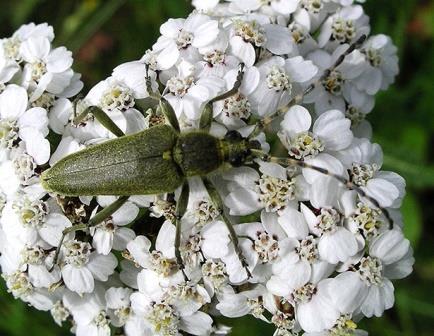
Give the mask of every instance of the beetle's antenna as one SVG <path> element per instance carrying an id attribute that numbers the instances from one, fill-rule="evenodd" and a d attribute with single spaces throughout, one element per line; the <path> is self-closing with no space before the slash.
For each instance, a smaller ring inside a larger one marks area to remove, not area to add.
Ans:
<path id="1" fill-rule="evenodd" d="M 152 90 L 152 83 L 151 78 L 149 74 L 149 64 L 146 63 L 145 65 L 146 79 L 146 88 L 148 93 L 151 99 L 158 100 L 158 102 L 161 98 L 161 96 L 160 92 Z"/>
<path id="2" fill-rule="evenodd" d="M 244 63 L 240 63 L 238 73 L 233 88 L 228 91 L 210 100 L 209 103 L 212 104 L 218 101 L 226 99 L 237 93 L 242 84 L 242 82 L 244 75 L 245 64 Z"/>
<path id="3" fill-rule="evenodd" d="M 182 273 L 186 282 L 190 281 L 185 272 L 185 266 L 182 257 L 180 248 L 181 246 L 181 226 L 182 222 L 181 220 L 185 213 L 187 209 L 189 199 L 189 195 L 190 191 L 188 181 L 185 181 L 182 187 L 181 194 L 176 204 L 175 217 L 176 234 L 175 237 L 175 255 L 178 266 Z"/>
<path id="4" fill-rule="evenodd" d="M 394 224 L 389 212 L 386 208 L 382 207 L 378 201 L 373 197 L 367 194 L 361 187 L 357 185 L 353 182 L 340 175 L 333 173 L 328 170 L 324 168 L 309 164 L 303 161 L 290 158 L 275 157 L 268 154 L 260 150 L 252 149 L 252 155 L 260 159 L 265 162 L 270 162 L 279 164 L 285 166 L 297 166 L 301 168 L 305 168 L 313 170 L 318 172 L 324 175 L 329 176 L 335 179 L 341 183 L 350 190 L 354 190 L 360 197 L 366 199 L 382 212 L 386 219 L 389 224 L 389 228 L 393 229 Z"/>
<path id="5" fill-rule="evenodd" d="M 303 101 L 304 97 L 310 93 L 326 79 L 327 79 L 334 70 L 344 62 L 345 58 L 349 55 L 366 41 L 367 35 L 362 35 L 359 39 L 349 46 L 347 50 L 341 54 L 334 64 L 330 68 L 326 69 L 320 78 L 316 81 L 311 84 L 301 93 L 295 96 L 291 99 L 289 103 L 282 107 L 272 114 L 263 118 L 262 120 L 258 121 L 254 129 L 249 138 L 253 138 L 257 136 L 264 128 L 270 124 L 277 118 L 283 115 L 293 106 L 299 104 Z"/>
<path id="6" fill-rule="evenodd" d="M 77 114 L 78 104 L 84 99 L 84 95 L 81 93 L 79 93 L 73 101 L 73 114 L 74 120 L 77 116 Z"/>
<path id="7" fill-rule="evenodd" d="M 199 128 L 207 132 L 210 130 L 213 119 L 213 103 L 222 100 L 226 99 L 238 93 L 239 88 L 241 87 L 244 75 L 245 63 L 240 63 L 238 72 L 235 83 L 232 88 L 228 91 L 220 95 L 215 97 L 207 102 L 204 107 L 201 113 L 200 117 Z"/>

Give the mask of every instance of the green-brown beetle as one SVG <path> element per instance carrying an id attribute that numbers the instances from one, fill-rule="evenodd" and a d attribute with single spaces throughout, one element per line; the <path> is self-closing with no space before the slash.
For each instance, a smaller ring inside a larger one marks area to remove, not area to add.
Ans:
<path id="1" fill-rule="evenodd" d="M 212 201 L 218 210 L 229 231 L 238 256 L 247 270 L 247 265 L 238 246 L 238 240 L 232 225 L 224 213 L 222 199 L 208 176 L 225 166 L 241 166 L 256 158 L 289 166 L 296 166 L 312 169 L 335 178 L 367 199 L 383 211 L 391 223 L 389 213 L 374 199 L 366 195 L 364 191 L 343 177 L 332 174 L 325 169 L 309 165 L 302 161 L 289 158 L 280 158 L 272 157 L 261 151 L 259 142 L 252 139 L 275 118 L 285 113 L 289 107 L 301 101 L 322 79 L 308 87 L 301 95 L 297 96 L 286 106 L 258 123 L 254 131 L 248 138 L 243 138 L 237 131 L 229 131 L 222 140 L 208 134 L 213 119 L 212 112 L 212 104 L 217 101 L 229 97 L 237 92 L 241 84 L 243 76 L 243 66 L 240 67 L 237 80 L 232 90 L 211 100 L 206 104 L 201 116 L 199 130 L 186 132 L 181 132 L 175 113 L 169 103 L 159 94 L 152 91 L 149 76 L 146 81 L 151 98 L 158 100 L 160 112 L 165 115 L 169 125 L 156 126 L 136 134 L 125 136 L 116 125 L 103 111 L 96 107 L 91 107 L 73 120 L 78 123 L 90 112 L 106 127 L 119 138 L 80 151 L 64 158 L 42 174 L 41 178 L 43 186 L 46 190 L 68 196 L 95 195 L 113 195 L 122 196 L 110 206 L 101 211 L 86 224 L 78 225 L 65 231 L 64 235 L 72 231 L 85 229 L 89 226 L 98 224 L 116 211 L 132 195 L 144 195 L 170 193 L 182 186 L 181 194 L 177 203 L 175 223 L 177 231 L 175 245 L 177 261 L 182 270 L 183 264 L 179 250 L 181 230 L 180 221 L 187 208 L 189 194 L 188 177 L 201 176 Z M 332 68 L 326 71 L 325 76 L 342 62 L 365 38 L 361 38 L 357 43 L 353 45 L 343 54 Z"/>

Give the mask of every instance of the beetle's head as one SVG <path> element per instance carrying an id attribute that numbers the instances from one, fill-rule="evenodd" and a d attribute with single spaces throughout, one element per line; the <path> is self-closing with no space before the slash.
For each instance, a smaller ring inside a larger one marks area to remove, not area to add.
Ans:
<path id="1" fill-rule="evenodd" d="M 244 137 L 237 131 L 232 130 L 226 133 L 225 138 L 226 142 L 230 144 L 231 149 L 229 151 L 228 160 L 230 164 L 234 167 L 239 167 L 245 164 L 245 163 L 251 156 L 251 149 L 261 149 L 261 145 L 259 141 L 255 140 L 250 140 Z"/>

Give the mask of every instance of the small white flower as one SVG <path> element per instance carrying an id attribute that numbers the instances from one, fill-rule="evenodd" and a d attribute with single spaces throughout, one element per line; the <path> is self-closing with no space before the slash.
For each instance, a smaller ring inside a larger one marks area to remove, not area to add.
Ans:
<path id="1" fill-rule="evenodd" d="M 70 312 L 74 318 L 76 325 L 76 335 L 79 336 L 95 335 L 102 336 L 110 336 L 111 332 L 110 325 L 110 320 L 105 310 L 105 306 L 102 298 L 99 297 L 95 294 L 90 294 L 82 296 L 69 292 L 64 295 L 63 301 L 65 306 Z"/>
<path id="2" fill-rule="evenodd" d="M 369 255 L 361 258 L 356 266 L 355 271 L 348 271 L 341 274 L 336 277 L 332 284 L 332 289 L 334 293 L 333 299 L 337 307 L 344 311 L 351 311 L 359 308 L 366 317 L 381 316 L 384 310 L 391 308 L 394 302 L 394 287 L 389 279 L 398 279 L 406 277 L 412 270 L 412 266 L 414 262 L 408 240 L 404 239 L 403 234 L 397 230 L 391 230 L 384 233 L 377 238 L 373 240 L 369 247 Z M 345 291 L 341 290 L 345 287 Z"/>
<path id="3" fill-rule="evenodd" d="M 194 59 L 197 52 L 196 48 L 204 47 L 212 43 L 217 38 L 219 31 L 218 22 L 205 15 L 193 13 L 186 19 L 170 19 L 159 28 L 162 35 L 153 47 L 153 51 L 158 54 L 156 58 L 160 69 L 166 70 L 175 65 L 181 56 L 190 61 Z"/>
<path id="4" fill-rule="evenodd" d="M 112 311 L 112 316 L 111 320 L 112 324 L 119 327 L 124 325 L 129 322 L 132 314 L 131 308 L 130 295 L 134 292 L 130 289 L 126 288 L 116 288 L 112 287 L 107 290 L 105 294 L 105 298 L 107 303 L 107 307 Z"/>
<path id="5" fill-rule="evenodd" d="M 39 35 L 38 37 L 30 38 L 21 44 L 21 51 L 23 59 L 27 62 L 24 69 L 24 83 L 29 87 L 32 92 L 29 100 L 34 101 L 40 97 L 44 91 L 57 95 L 61 95 L 69 86 L 73 79 L 74 73 L 71 68 L 73 62 L 72 57 L 72 53 L 64 47 L 59 47 L 55 49 L 51 49 L 51 45 L 50 40 Z"/>
<path id="6" fill-rule="evenodd" d="M 168 92 L 165 97 L 173 107 L 178 118 L 186 117 L 190 120 L 197 120 L 200 116 L 201 107 L 203 103 L 215 97 L 220 92 L 224 85 L 223 80 L 215 76 L 204 77 L 197 79 L 194 72 L 194 66 L 187 62 L 181 62 L 178 66 L 178 75 L 170 78 L 166 84 Z"/>
<path id="7" fill-rule="evenodd" d="M 359 248 L 356 237 L 353 233 L 343 226 L 343 216 L 336 208 L 323 208 L 319 209 L 319 215 L 315 215 L 311 210 L 304 205 L 301 205 L 301 209 L 308 223 L 311 232 L 320 237 L 318 244 L 318 249 L 320 258 L 332 264 L 336 264 L 339 262 L 344 262 L 357 253 Z"/>
<path id="8" fill-rule="evenodd" d="M 394 82 L 395 78 L 399 72 L 397 52 L 397 48 L 393 44 L 390 37 L 382 34 L 371 37 L 364 45 L 362 49 L 369 64 L 367 69 L 356 82 L 358 89 L 365 91 L 369 94 L 372 95 L 376 94 L 380 89 L 385 90 Z"/>
<path id="9" fill-rule="evenodd" d="M 79 294 L 88 293 L 93 293 L 95 286 L 95 279 L 101 281 L 107 281 L 108 276 L 112 275 L 117 264 L 117 260 L 113 254 L 103 255 L 91 251 L 91 246 L 89 243 L 81 242 L 74 239 L 63 244 L 61 257 L 64 264 L 61 269 L 63 280 L 68 289 Z"/>
<path id="10" fill-rule="evenodd" d="M 353 6 L 348 6 L 341 9 L 335 14 L 329 17 L 323 25 L 321 31 L 319 38 L 319 46 L 323 47 L 327 44 L 333 45 L 340 44 L 351 43 L 355 41 L 364 34 L 368 34 L 370 30 L 369 23 L 369 18 L 364 13 L 363 8 L 359 5 L 355 5 Z"/>
<path id="11" fill-rule="evenodd" d="M 20 240 L 25 244 L 35 244 L 39 239 L 52 246 L 58 246 L 62 235 L 62 231 L 67 227 L 71 226 L 70 221 L 63 215 L 50 210 L 49 204 L 39 199 L 34 199 L 27 195 L 21 195 L 12 201 L 8 202 L 3 212 L 2 218 L 0 219 L 6 236 Z"/>
<path id="12" fill-rule="evenodd" d="M 230 182 L 228 185 L 229 193 L 225 200 L 225 204 L 230 210 L 230 215 L 247 215 L 264 208 L 268 212 L 278 212 L 286 208 L 295 199 L 296 183 L 295 179 L 289 176 L 284 168 L 278 165 L 270 165 L 271 168 L 260 175 L 256 170 L 248 167 L 236 168 L 224 175 L 225 179 Z"/>
<path id="13" fill-rule="evenodd" d="M 281 57 L 272 57 L 263 62 L 258 66 L 261 76 L 259 85 L 252 97 L 252 103 L 257 112 L 261 117 L 276 112 L 278 108 L 286 105 L 294 96 L 300 92 L 303 88 L 317 73 L 318 69 L 311 61 L 305 61 L 301 56 L 285 59 Z"/>
<path id="14" fill-rule="evenodd" d="M 122 207 L 115 212 L 108 218 L 91 229 L 91 233 L 93 237 L 92 245 L 99 254 L 108 255 L 112 249 L 119 251 L 126 249 L 128 243 L 135 238 L 135 234 L 132 229 L 124 227 L 123 226 L 130 224 L 137 216 L 139 212 L 139 208 L 131 202 L 126 202 Z M 98 199 L 99 203 L 108 206 L 114 198 L 111 197 L 104 197 L 106 198 L 99 197 Z"/>
<path id="15" fill-rule="evenodd" d="M 255 49 L 259 49 L 263 48 L 269 51 L 275 55 L 282 55 L 290 53 L 292 50 L 292 44 L 290 38 L 290 33 L 288 29 L 279 25 L 269 24 L 269 20 L 266 19 L 259 21 L 247 18 L 245 19 L 235 19 L 233 22 L 230 43 L 232 53 L 240 59 L 245 64 L 249 67 L 255 63 L 256 59 L 256 54 Z"/>
<path id="16" fill-rule="evenodd" d="M 333 154 L 345 149 L 352 143 L 353 135 L 350 129 L 351 121 L 345 118 L 344 114 L 338 110 L 331 110 L 323 114 L 312 124 L 312 119 L 308 110 L 301 106 L 296 105 L 289 109 L 285 116 L 281 126 L 282 131 L 278 134 L 283 143 L 288 149 L 288 154 L 296 159 L 302 159 L 308 163 L 323 168 L 328 169 L 334 173 L 341 175 L 345 172 L 339 160 Z M 309 169 L 303 169 L 303 175 L 310 184 L 319 176 L 324 176 Z"/>
<path id="17" fill-rule="evenodd" d="M 40 166 L 48 161 L 50 153 L 50 144 L 45 138 L 48 133 L 48 120 L 46 110 L 37 107 L 28 109 L 28 98 L 26 90 L 16 85 L 9 85 L 0 96 L 0 147 L 12 149 L 20 140 L 24 141 L 27 153 L 31 155 Z"/>

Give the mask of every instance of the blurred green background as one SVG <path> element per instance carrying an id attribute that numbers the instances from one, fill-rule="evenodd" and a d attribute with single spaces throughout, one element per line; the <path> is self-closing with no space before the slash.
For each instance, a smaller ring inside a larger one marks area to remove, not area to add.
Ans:
<path id="1" fill-rule="evenodd" d="M 416 263 L 414 273 L 407 279 L 396 283 L 396 306 L 381 318 L 364 321 L 361 326 L 373 335 L 420 336 L 434 335 L 434 131 L 434 1 L 412 0 L 368 0 L 364 7 L 370 17 L 374 33 L 384 33 L 391 36 L 399 48 L 401 73 L 395 85 L 378 96 L 376 109 L 369 117 L 374 127 L 375 141 L 382 145 L 385 153 L 385 168 L 399 172 L 407 179 L 408 193 L 403 206 L 406 236 L 410 239 L 415 250 Z M 120 63 L 140 58 L 146 49 L 150 48 L 157 37 L 160 24 L 170 17 L 184 17 L 191 9 L 188 1 L 177 0 L 0 0 L 0 37 L 10 36 L 21 24 L 29 22 L 47 22 L 55 27 L 57 45 L 65 45 L 75 53 L 75 70 L 82 73 L 87 89 L 108 76 L 113 68 Z M 38 312 L 15 300 L 6 292 L 3 281 L 0 281 L 0 336 L 52 336 L 69 335 L 67 328 L 62 329 L 56 326 L 48 314 Z M 272 328 L 248 318 L 234 324 L 234 336 L 249 335 L 272 336 Z"/>

